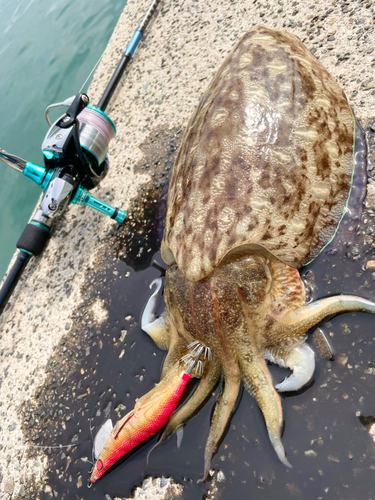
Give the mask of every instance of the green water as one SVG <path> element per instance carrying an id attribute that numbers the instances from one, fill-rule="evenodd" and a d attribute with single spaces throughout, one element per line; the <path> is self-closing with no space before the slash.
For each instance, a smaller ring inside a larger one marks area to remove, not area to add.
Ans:
<path id="1" fill-rule="evenodd" d="M 41 144 L 48 128 L 44 115 L 45 108 L 51 103 L 61 101 L 78 92 L 106 46 L 127 0 L 17 0 L 0 0 L 0 146 L 5 150 L 37 164 L 43 164 Z M 33 211 L 41 191 L 34 183 L 0 162 L 0 281 L 4 275 L 16 247 L 16 243 Z"/>

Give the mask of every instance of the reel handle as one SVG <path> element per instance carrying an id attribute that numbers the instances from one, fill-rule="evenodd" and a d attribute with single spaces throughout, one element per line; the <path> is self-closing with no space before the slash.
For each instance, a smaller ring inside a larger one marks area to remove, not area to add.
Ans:
<path id="1" fill-rule="evenodd" d="M 44 190 L 48 184 L 52 176 L 53 170 L 48 171 L 47 168 L 38 165 L 27 161 L 15 155 L 8 153 L 0 147 L 0 161 L 1 161 L 23 175 L 30 179 L 38 185 Z"/>
<path id="2" fill-rule="evenodd" d="M 120 224 L 122 224 L 126 218 L 127 212 L 114 207 L 94 197 L 85 189 L 81 186 L 79 186 L 76 193 L 71 202 L 71 203 L 81 205 L 85 205 L 90 207 L 110 217 L 115 220 Z"/>
<path id="3" fill-rule="evenodd" d="M 3 150 L 0 150 L 0 160 L 7 164 L 35 182 L 38 185 L 45 191 L 50 184 L 54 173 L 54 169 L 47 170 L 46 168 L 30 162 L 28 162 L 8 153 Z M 120 224 L 122 224 L 126 218 L 127 212 L 112 206 L 94 197 L 84 188 L 80 185 L 70 203 L 81 205 L 86 205 L 106 215 L 107 215 Z M 33 228 L 26 230 L 32 223 L 25 228 L 24 235 L 27 230 L 29 234 L 36 234 L 36 230 Z M 39 255 L 31 250 L 32 255 Z M 22 241 L 23 235 L 22 235 L 19 241 Z M 17 245 L 18 248 L 24 248 Z"/>
<path id="4" fill-rule="evenodd" d="M 26 161 L 19 157 L 8 153 L 0 147 L 0 160 L 15 170 L 21 173 L 23 173 L 27 163 Z"/>

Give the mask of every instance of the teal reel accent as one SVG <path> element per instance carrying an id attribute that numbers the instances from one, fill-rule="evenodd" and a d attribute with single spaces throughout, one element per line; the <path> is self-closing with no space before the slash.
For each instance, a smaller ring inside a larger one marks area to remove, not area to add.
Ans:
<path id="1" fill-rule="evenodd" d="M 80 205 L 86 205 L 108 216 L 120 224 L 124 223 L 127 213 L 127 212 L 116 208 L 96 198 L 89 193 L 88 190 L 79 185 L 74 195 L 70 201 L 70 203 Z M 37 165 L 31 162 L 27 162 L 22 174 L 32 180 L 45 191 L 55 174 L 55 169 L 48 170 L 47 168 Z"/>
<path id="2" fill-rule="evenodd" d="M 54 173 L 54 169 L 47 170 L 46 168 L 35 164 L 31 162 L 27 162 L 25 167 L 23 171 L 23 175 L 32 180 L 38 185 L 40 185 L 44 191 L 48 185 L 52 178 Z"/>
<path id="3" fill-rule="evenodd" d="M 33 219 L 31 222 L 30 220 L 30 224 L 34 226 L 38 227 L 48 232 L 50 231 L 50 228 L 46 225 L 42 223 L 34 221 Z"/>
<path id="4" fill-rule="evenodd" d="M 77 190 L 75 195 L 71 201 L 71 203 L 81 205 L 85 205 L 90 207 L 108 216 L 119 223 L 122 224 L 125 220 L 127 214 L 125 211 L 117 209 L 106 203 L 94 197 L 85 189 L 80 185 Z"/>

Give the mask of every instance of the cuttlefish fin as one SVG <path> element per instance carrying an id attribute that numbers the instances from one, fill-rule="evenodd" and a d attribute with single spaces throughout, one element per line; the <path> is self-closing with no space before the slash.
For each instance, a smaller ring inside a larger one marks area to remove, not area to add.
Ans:
<path id="1" fill-rule="evenodd" d="M 203 477 L 200 482 L 207 480 L 213 455 L 222 436 L 235 405 L 238 396 L 241 380 L 238 365 L 234 365 L 229 366 L 223 366 L 224 378 L 224 384 L 222 392 L 217 401 L 214 412 L 206 445 L 204 457 L 204 472 Z"/>
<path id="2" fill-rule="evenodd" d="M 270 440 L 278 457 L 283 464 L 288 467 L 292 467 L 286 457 L 284 448 L 281 441 L 281 429 L 283 421 L 281 401 L 273 385 L 272 379 L 265 361 L 255 350 L 252 346 L 246 344 L 241 346 L 242 355 L 240 359 L 242 373 L 246 389 L 255 397 L 257 403 L 263 414 Z"/>

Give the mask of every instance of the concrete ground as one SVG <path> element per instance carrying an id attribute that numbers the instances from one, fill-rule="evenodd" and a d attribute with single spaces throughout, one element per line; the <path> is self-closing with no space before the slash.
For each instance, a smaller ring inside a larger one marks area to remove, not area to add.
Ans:
<path id="1" fill-rule="evenodd" d="M 126 208 L 137 193 L 137 187 L 148 179 L 148 174 L 133 171 L 133 166 L 142 160 L 141 145 L 157 127 L 179 128 L 184 127 L 208 84 L 227 54 L 242 35 L 252 27 L 263 24 L 284 29 L 300 37 L 343 88 L 361 123 L 370 124 L 375 116 L 375 4 L 371 1 L 318 0 L 314 2 L 263 0 L 205 0 L 161 0 L 157 13 L 137 51 L 128 72 L 107 110 L 117 127 L 117 138 L 112 142 L 109 154 L 111 165 L 109 174 L 93 194 L 113 204 Z M 36 390 L 43 385 L 48 364 L 54 349 L 68 333 L 72 335 L 72 316 L 78 305 L 85 301 L 84 283 L 88 280 L 95 262 L 99 261 L 113 227 L 113 222 L 89 209 L 71 206 L 56 226 L 55 233 L 43 255 L 31 262 L 0 321 L 0 383 L 1 387 L 0 400 L 1 427 L 0 444 L 0 498 L 25 498 L 27 486 L 31 481 L 35 484 L 42 480 L 48 457 L 41 451 L 29 458 L 27 451 L 29 446 L 22 431 L 22 406 L 35 397 Z M 94 77 L 89 93 L 92 103 L 97 102 L 136 26 L 149 4 L 149 0 L 130 0 L 125 8 Z M 136 498 L 166 498 L 159 483 L 155 490 L 139 491 Z M 99 304 L 93 313 L 94 321 L 101 323 L 107 312 Z"/>

